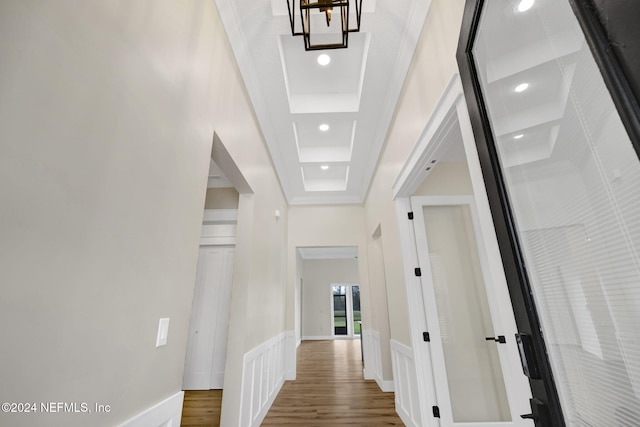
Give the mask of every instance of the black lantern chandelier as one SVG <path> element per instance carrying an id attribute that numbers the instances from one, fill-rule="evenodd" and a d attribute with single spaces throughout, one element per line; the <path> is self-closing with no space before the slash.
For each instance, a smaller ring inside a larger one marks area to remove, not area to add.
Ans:
<path id="1" fill-rule="evenodd" d="M 303 35 L 306 50 L 336 49 L 348 47 L 348 33 L 353 32 L 359 32 L 362 8 L 362 0 L 287 0 L 290 23 L 293 36 Z M 355 23 L 349 21 L 351 12 L 355 12 Z M 296 15 L 300 16 L 300 21 L 296 23 Z M 350 9 L 353 4 L 355 11 Z M 322 24 L 326 23 L 326 27 Z"/>

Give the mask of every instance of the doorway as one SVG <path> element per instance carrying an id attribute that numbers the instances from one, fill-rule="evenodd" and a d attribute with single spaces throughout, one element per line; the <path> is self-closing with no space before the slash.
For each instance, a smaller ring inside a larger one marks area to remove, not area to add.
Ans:
<path id="1" fill-rule="evenodd" d="M 223 385 L 227 343 L 233 267 L 235 248 L 228 246 L 201 246 L 199 252 L 196 282 L 191 318 L 183 383 L 183 390 L 199 390 L 222 389 Z"/>
<path id="2" fill-rule="evenodd" d="M 500 319 L 500 302 L 495 293 L 490 270 L 483 252 L 484 242 L 478 230 L 478 218 L 472 196 L 419 196 L 410 198 L 414 216 L 415 235 L 422 275 L 425 310 L 428 325 L 436 395 L 442 425 L 453 426 L 463 423 L 467 426 L 506 426 L 527 423 L 511 410 L 510 401 L 520 396 L 519 378 L 511 374 L 512 363 L 506 343 L 515 344 L 514 336 L 505 334 Z"/>
<path id="3" fill-rule="evenodd" d="M 454 73 L 394 186 L 398 222 L 402 243 L 402 253 L 409 307 L 413 356 L 416 367 L 414 380 L 423 425 L 435 417 L 439 418 L 441 426 L 529 426 L 531 421 L 520 418 L 528 409 L 531 391 L 520 364 L 513 311 L 499 252 L 473 135 L 459 77 Z"/>
<path id="4" fill-rule="evenodd" d="M 298 259 L 298 282 L 301 283 L 300 298 L 301 340 L 327 340 L 357 337 L 361 330 L 360 323 L 361 318 L 360 301 L 360 295 L 357 247 L 353 246 L 344 246 L 340 247 L 297 247 Z"/>
<path id="5" fill-rule="evenodd" d="M 239 194 L 213 160 L 210 163 L 209 177 L 198 256 L 195 285 L 184 370 L 183 390 L 210 390 L 223 388 L 228 336 L 232 282 L 235 253 L 235 241 Z"/>

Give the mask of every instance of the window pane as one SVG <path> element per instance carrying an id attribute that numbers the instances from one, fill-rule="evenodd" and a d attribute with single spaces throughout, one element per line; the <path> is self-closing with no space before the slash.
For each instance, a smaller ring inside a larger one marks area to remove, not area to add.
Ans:
<path id="1" fill-rule="evenodd" d="M 347 317 L 346 312 L 347 308 L 345 295 L 335 295 L 335 291 L 333 298 L 334 306 L 334 335 L 347 335 Z M 334 289 L 337 288 L 345 288 L 342 286 L 335 286 Z"/>
<path id="2" fill-rule="evenodd" d="M 475 47 L 473 51 L 507 190 L 564 414 L 568 425 L 591 426 L 640 426 L 640 222 L 640 164 L 575 17 L 567 0 L 537 0 L 527 10 L 519 11 L 520 1 L 486 1 Z"/>
<path id="3" fill-rule="evenodd" d="M 360 293 L 359 286 L 352 286 L 352 296 L 353 318 L 354 323 L 353 330 L 355 335 L 361 335 L 361 318 L 360 297 Z"/>

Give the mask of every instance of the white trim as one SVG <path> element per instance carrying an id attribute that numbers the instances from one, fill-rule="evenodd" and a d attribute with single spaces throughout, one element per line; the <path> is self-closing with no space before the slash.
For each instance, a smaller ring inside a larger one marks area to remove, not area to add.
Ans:
<path id="1" fill-rule="evenodd" d="M 234 236 L 232 237 L 204 237 L 200 238 L 200 243 L 199 241 L 200 246 L 217 246 L 236 245 L 236 237 Z"/>
<path id="2" fill-rule="evenodd" d="M 363 374 L 365 380 L 375 380 L 376 376 L 376 367 L 375 369 L 376 360 L 375 349 L 373 344 L 374 340 L 371 335 L 373 330 L 367 329 L 362 329 L 361 334 L 363 357 L 364 361 Z"/>
<path id="3" fill-rule="evenodd" d="M 367 330 L 362 330 L 363 344 L 363 351 L 366 355 L 365 360 L 365 367 L 363 371 L 364 378 L 368 380 L 375 380 L 381 391 L 386 392 L 394 392 L 394 384 L 393 380 L 384 380 L 383 375 L 381 343 L 380 332 L 368 328 Z"/>
<path id="4" fill-rule="evenodd" d="M 324 340 L 353 340 L 360 339 L 359 335 L 355 337 L 345 336 L 303 336 L 302 341 Z"/>
<path id="5" fill-rule="evenodd" d="M 296 357 L 297 355 L 296 350 L 299 343 L 296 339 L 296 332 L 291 330 L 285 332 L 285 352 L 284 356 L 285 370 L 285 380 L 295 380 L 297 373 L 297 361 Z"/>
<path id="6" fill-rule="evenodd" d="M 119 427 L 180 427 L 184 395 L 184 390 L 177 393 L 150 407 L 132 418 L 117 426 Z"/>
<path id="7" fill-rule="evenodd" d="M 392 380 L 385 380 L 378 378 L 376 378 L 376 382 L 378 386 L 382 392 L 394 392 L 395 390 L 394 385 L 394 381 Z"/>
<path id="8" fill-rule="evenodd" d="M 417 427 L 421 425 L 420 416 L 420 409 L 418 405 L 417 393 L 418 385 L 416 377 L 413 373 L 415 372 L 415 365 L 412 349 L 394 340 L 390 340 L 393 372 L 395 391 L 395 407 L 396 411 L 406 426 Z"/>
<path id="9" fill-rule="evenodd" d="M 370 156 L 363 182 L 369 183 L 363 187 L 364 196 L 363 200 L 367 198 L 367 194 L 381 153 L 383 144 L 385 140 L 396 109 L 397 103 L 417 45 L 418 36 L 422 31 L 431 6 L 431 0 L 417 0 L 412 3 L 409 21 L 405 28 L 400 48 L 395 59 L 395 66 L 393 72 L 384 102 L 385 107 L 378 123 L 378 127 L 374 141 L 380 141 L 376 155 Z"/>
<path id="10" fill-rule="evenodd" d="M 238 213 L 238 209 L 205 209 L 203 216 L 203 224 L 214 223 L 222 224 L 223 223 L 237 223 Z"/>
<path id="11" fill-rule="evenodd" d="M 437 426 L 429 410 L 436 402 L 431 357 L 427 343 L 423 341 L 422 332 L 427 330 L 426 319 L 422 302 L 422 292 L 420 280 L 415 276 L 414 269 L 419 265 L 412 221 L 407 219 L 407 212 L 411 211 L 410 201 L 408 197 L 403 197 L 396 200 L 396 210 L 401 248 L 408 308 L 408 314 L 410 325 L 412 350 L 415 370 L 414 375 L 418 384 L 416 396 L 418 400 L 419 419 L 424 420 L 422 425 L 431 426 Z"/>
<path id="12" fill-rule="evenodd" d="M 427 122 L 407 160 L 393 185 L 393 198 L 404 197 L 410 197 L 424 180 L 428 173 L 425 166 L 429 163 L 431 159 L 435 158 L 448 147 L 444 143 L 452 125 L 457 123 L 456 104 L 463 96 L 463 89 L 458 74 L 454 73 L 447 85 L 436 106 L 432 115 Z"/>
<path id="13" fill-rule="evenodd" d="M 203 216 L 203 224 L 201 228 L 200 246 L 219 245 L 236 245 L 237 221 L 238 210 L 234 209 L 205 209 Z"/>
<path id="14" fill-rule="evenodd" d="M 240 417 L 240 426 L 245 427 L 259 426 L 263 420 L 285 381 L 286 340 L 290 332 L 283 332 L 246 353 L 243 358 L 243 366 L 241 390 Z"/>

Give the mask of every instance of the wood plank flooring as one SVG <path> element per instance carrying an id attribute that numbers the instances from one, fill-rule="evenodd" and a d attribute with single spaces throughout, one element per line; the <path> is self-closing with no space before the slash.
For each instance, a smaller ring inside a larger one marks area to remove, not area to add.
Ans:
<path id="1" fill-rule="evenodd" d="M 360 340 L 336 340 L 334 341 L 305 341 L 299 347 L 297 353 L 297 380 L 285 382 L 262 424 L 264 426 L 330 426 L 334 427 L 347 426 L 364 426 L 371 427 L 396 425 L 400 426 L 404 425 L 395 411 L 394 394 L 381 392 L 375 381 L 367 381 L 363 379 Z M 219 426 L 221 397 L 222 393 L 219 389 L 209 391 L 186 391 L 181 426 L 187 427 Z"/>
<path id="2" fill-rule="evenodd" d="M 394 394 L 382 392 L 374 381 L 363 380 L 360 340 L 336 340 L 334 341 L 304 341 L 297 350 L 297 379 L 285 383 L 262 424 L 264 426 L 369 426 L 404 425 L 395 411 Z"/>
<path id="3" fill-rule="evenodd" d="M 220 415 L 222 395 L 222 390 L 191 390 L 185 392 L 181 422 L 181 426 L 186 427 L 218 427 L 220 424 Z"/>

